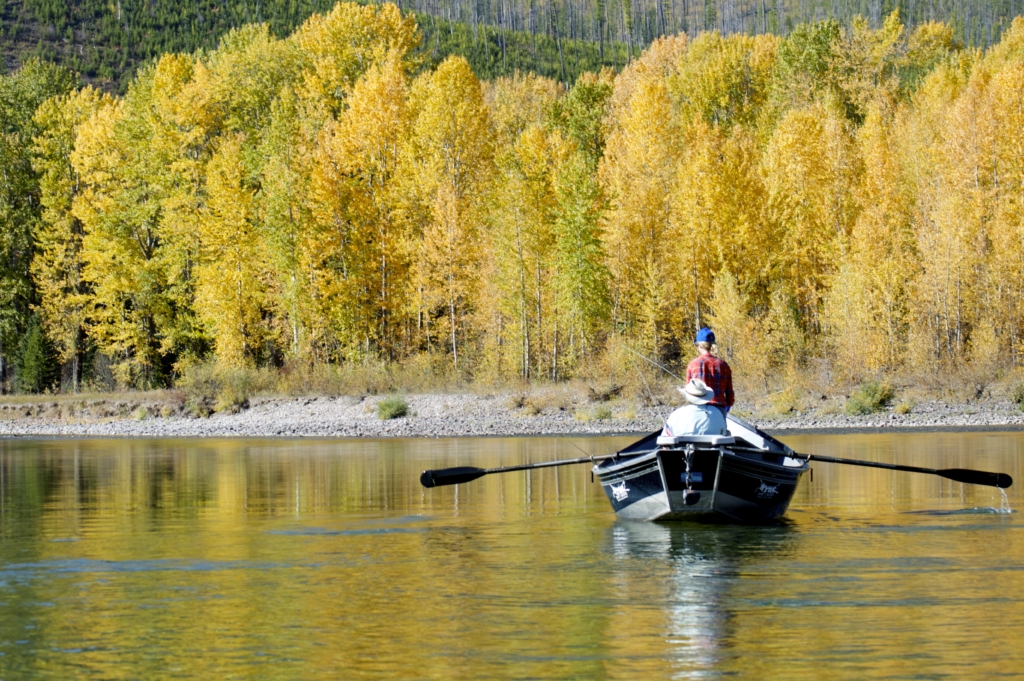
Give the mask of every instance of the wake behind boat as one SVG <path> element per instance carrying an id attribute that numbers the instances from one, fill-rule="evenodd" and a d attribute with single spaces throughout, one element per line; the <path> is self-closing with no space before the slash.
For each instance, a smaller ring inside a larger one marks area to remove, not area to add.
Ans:
<path id="1" fill-rule="evenodd" d="M 723 520 L 747 523 L 765 523 L 777 520 L 786 512 L 800 478 L 808 470 L 808 462 L 800 458 L 787 446 L 751 425 L 731 415 L 727 418 L 730 436 L 667 436 L 654 432 L 595 465 L 593 470 L 618 517 L 632 520 Z"/>

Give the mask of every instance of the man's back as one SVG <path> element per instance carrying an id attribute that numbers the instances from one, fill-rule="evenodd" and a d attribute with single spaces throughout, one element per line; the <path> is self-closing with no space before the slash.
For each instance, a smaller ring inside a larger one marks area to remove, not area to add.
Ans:
<path id="1" fill-rule="evenodd" d="M 666 421 L 673 435 L 677 436 L 692 435 L 727 435 L 727 428 L 725 418 L 720 409 L 706 405 L 687 404 L 673 411 Z"/>

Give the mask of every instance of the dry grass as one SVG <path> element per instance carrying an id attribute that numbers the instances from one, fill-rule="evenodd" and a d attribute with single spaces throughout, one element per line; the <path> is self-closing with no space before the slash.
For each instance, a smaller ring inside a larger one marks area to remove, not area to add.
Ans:
<path id="1" fill-rule="evenodd" d="M 654 407 L 666 410 L 682 403 L 676 389 L 680 381 L 624 354 L 621 366 L 611 367 L 605 360 L 587 368 L 587 375 L 561 382 L 511 380 L 502 382 L 490 377 L 474 377 L 454 372 L 445 357 L 419 357 L 400 364 L 366 363 L 340 366 L 291 363 L 281 368 L 230 368 L 209 361 L 181 368 L 175 390 L 91 392 L 72 394 L 11 395 L 0 396 L 0 420 L 30 416 L 74 420 L 98 420 L 116 418 L 167 418 L 177 416 L 205 417 L 215 412 L 236 412 L 246 408 L 254 397 L 309 396 L 359 396 L 456 392 L 506 396 L 502 404 L 524 418 L 563 411 L 585 420 L 634 419 L 639 409 Z M 782 371 L 768 382 L 747 380 L 737 375 L 735 414 L 752 418 L 776 418 L 802 413 L 839 414 L 862 384 L 854 381 L 840 382 L 824 368 L 813 366 Z M 1010 400 L 1024 408 L 1024 370 L 1006 371 L 989 377 L 974 369 L 950 366 L 927 375 L 911 373 L 874 379 L 892 386 L 894 410 L 907 414 L 920 404 L 933 400 L 966 405 L 988 400 Z"/>

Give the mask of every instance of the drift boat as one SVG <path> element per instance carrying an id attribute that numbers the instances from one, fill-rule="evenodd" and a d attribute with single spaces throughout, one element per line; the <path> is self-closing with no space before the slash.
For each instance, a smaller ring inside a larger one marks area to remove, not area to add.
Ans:
<path id="1" fill-rule="evenodd" d="M 658 430 L 593 466 L 593 473 L 602 486 L 615 512 L 620 518 L 632 520 L 722 520 L 746 523 L 768 523 L 779 519 L 786 511 L 801 476 L 809 469 L 806 458 L 797 458 L 792 449 L 750 424 L 730 415 L 728 419 L 728 436 L 673 436 Z"/>
<path id="2" fill-rule="evenodd" d="M 581 464 L 593 464 L 593 475 L 599 480 L 617 516 L 629 520 L 713 520 L 756 524 L 776 521 L 786 512 L 800 478 L 808 469 L 809 461 L 876 468 L 935 475 L 962 483 L 1007 488 L 1014 484 L 1010 475 L 969 469 L 938 469 L 798 453 L 750 424 L 729 415 L 727 436 L 673 436 L 665 430 L 652 433 L 612 455 L 512 465 L 488 469 L 467 466 L 423 471 L 419 479 L 424 488 L 464 484 L 490 474 Z"/>

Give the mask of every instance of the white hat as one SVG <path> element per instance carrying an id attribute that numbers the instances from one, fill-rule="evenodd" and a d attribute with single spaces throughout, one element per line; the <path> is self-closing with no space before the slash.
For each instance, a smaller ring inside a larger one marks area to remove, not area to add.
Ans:
<path id="1" fill-rule="evenodd" d="M 679 392 L 692 404 L 699 405 L 704 405 L 710 403 L 714 398 L 714 391 L 705 384 L 702 380 L 694 378 L 689 381 L 684 388 L 678 388 Z"/>

